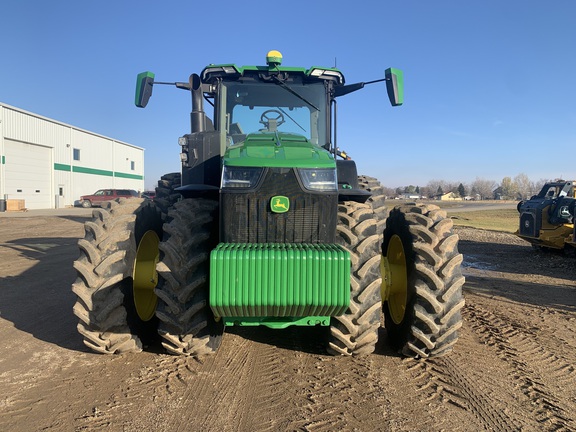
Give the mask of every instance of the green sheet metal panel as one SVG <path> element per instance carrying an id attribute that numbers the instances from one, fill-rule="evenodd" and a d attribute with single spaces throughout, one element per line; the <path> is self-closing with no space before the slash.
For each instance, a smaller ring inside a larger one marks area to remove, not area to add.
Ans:
<path id="1" fill-rule="evenodd" d="M 350 302 L 350 257 L 348 252 L 337 244 L 282 244 L 278 243 L 258 244 L 241 244 L 221 243 L 211 252 L 210 273 L 210 305 L 216 317 L 268 317 L 338 316 L 345 312 Z"/>

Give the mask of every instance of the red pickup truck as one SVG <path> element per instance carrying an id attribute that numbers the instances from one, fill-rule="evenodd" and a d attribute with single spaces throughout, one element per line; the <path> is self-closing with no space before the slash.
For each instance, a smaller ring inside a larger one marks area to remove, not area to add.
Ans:
<path id="1" fill-rule="evenodd" d="M 87 208 L 94 206 L 101 206 L 105 202 L 114 200 L 118 198 L 132 198 L 139 197 L 139 193 L 134 190 L 126 189 L 101 189 L 90 195 L 81 196 L 79 203 L 82 207 Z"/>

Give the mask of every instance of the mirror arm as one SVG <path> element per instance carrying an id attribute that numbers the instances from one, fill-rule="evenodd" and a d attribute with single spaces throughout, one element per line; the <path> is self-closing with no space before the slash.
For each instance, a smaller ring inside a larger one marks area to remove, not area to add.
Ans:
<path id="1" fill-rule="evenodd" d="M 189 83 L 179 82 L 159 82 L 155 81 L 151 84 L 156 85 L 154 84 L 169 85 L 173 85 L 177 87 L 178 88 L 186 90 L 191 90 L 190 84 Z"/>

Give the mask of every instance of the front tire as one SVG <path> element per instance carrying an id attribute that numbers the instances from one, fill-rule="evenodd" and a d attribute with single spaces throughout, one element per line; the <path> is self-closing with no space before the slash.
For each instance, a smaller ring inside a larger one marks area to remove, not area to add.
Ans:
<path id="1" fill-rule="evenodd" d="M 221 343 L 224 327 L 222 321 L 216 321 L 209 305 L 209 267 L 210 251 L 216 246 L 218 239 L 218 201 L 209 199 L 197 198 L 180 200 L 168 214 L 168 222 L 164 225 L 165 240 L 159 245 L 165 256 L 157 267 L 160 277 L 160 282 L 156 291 L 159 301 L 157 315 L 160 321 L 159 330 L 164 348 L 172 354 L 187 355 L 198 357 L 215 353 Z"/>
<path id="2" fill-rule="evenodd" d="M 384 290 L 383 297 L 385 301 L 383 308 L 389 341 L 406 356 L 419 358 L 436 357 L 446 354 L 451 351 L 458 338 L 458 330 L 462 324 L 461 310 L 464 305 L 462 290 L 464 279 L 461 271 L 462 255 L 458 253 L 458 236 L 453 233 L 453 225 L 451 219 L 446 218 L 446 213 L 435 205 L 409 204 L 392 209 L 387 220 L 382 247 Z"/>
<path id="3" fill-rule="evenodd" d="M 377 221 L 370 204 L 362 204 L 354 202 L 343 202 L 338 207 L 337 243 L 344 247 L 350 253 L 351 265 L 350 287 L 351 293 L 350 305 L 345 314 L 331 318 L 330 330 L 327 351 L 333 355 L 366 355 L 373 352 L 378 338 L 378 330 L 380 326 L 380 311 L 381 307 L 380 294 L 381 280 L 378 273 L 380 258 L 378 251 L 379 244 L 377 230 Z"/>
<path id="4" fill-rule="evenodd" d="M 94 219 L 85 224 L 85 237 L 79 241 L 80 257 L 73 263 L 78 276 L 72 287 L 72 291 L 77 295 L 77 300 L 73 308 L 75 315 L 79 318 L 78 331 L 83 337 L 85 345 L 97 352 L 109 354 L 142 351 L 142 346 L 157 340 L 157 322 L 152 313 L 143 319 L 138 314 L 136 303 L 141 303 L 142 297 L 135 288 L 133 276 L 141 241 L 144 237 L 162 236 L 162 219 L 157 207 L 147 200 L 132 198 L 108 202 L 105 207 L 93 210 Z M 149 290 L 143 296 L 150 302 Z M 148 269 L 154 270 L 149 264 Z"/>

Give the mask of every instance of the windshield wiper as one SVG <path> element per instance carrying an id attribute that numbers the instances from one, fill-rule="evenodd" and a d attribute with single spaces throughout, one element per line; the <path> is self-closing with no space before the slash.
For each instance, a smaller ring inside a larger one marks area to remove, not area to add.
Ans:
<path id="1" fill-rule="evenodd" d="M 300 99 L 311 107 L 318 111 L 320 111 L 320 109 L 318 108 L 310 102 L 296 92 L 284 83 L 277 77 L 273 75 L 272 77 L 276 82 L 278 84 L 283 88 Z"/>
<path id="2" fill-rule="evenodd" d="M 276 107 L 280 112 L 286 116 L 296 124 L 302 131 L 306 132 L 306 130 L 293 118 L 284 110 L 280 107 Z"/>

